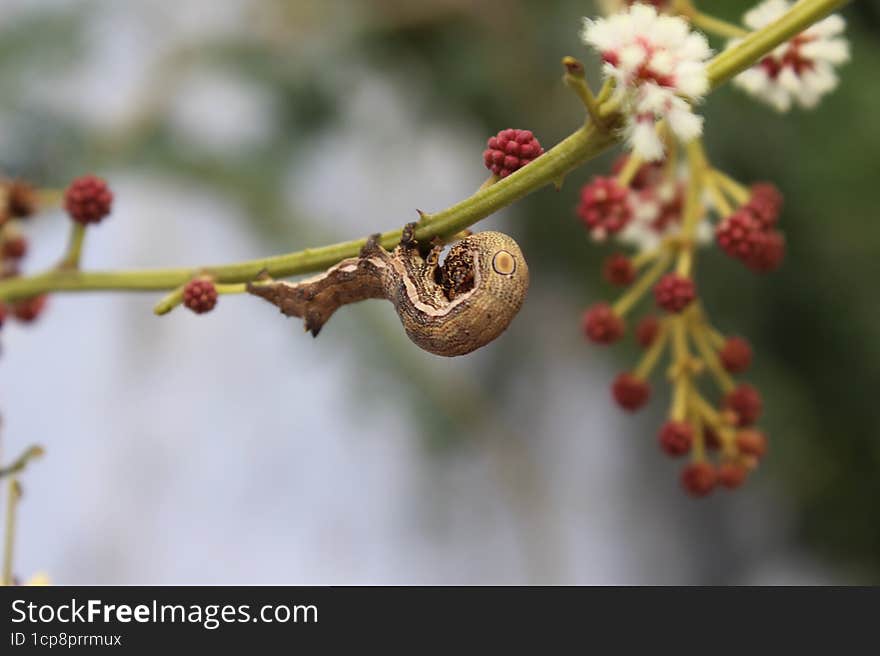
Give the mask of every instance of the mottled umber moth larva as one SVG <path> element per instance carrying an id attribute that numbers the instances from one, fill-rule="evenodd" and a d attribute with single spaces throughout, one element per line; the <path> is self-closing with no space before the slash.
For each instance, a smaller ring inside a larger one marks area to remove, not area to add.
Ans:
<path id="1" fill-rule="evenodd" d="M 499 232 L 487 231 L 471 235 L 453 245 L 441 266 L 439 260 L 443 245 L 435 245 L 424 258 L 413 236 L 415 224 L 410 224 L 405 228 L 400 244 L 390 253 L 378 245 L 378 235 L 371 237 L 357 258 L 345 259 L 316 277 L 295 283 L 281 281 L 255 282 L 248 285 L 248 292 L 262 297 L 280 308 L 285 315 L 303 318 L 306 329 L 316 336 L 329 318 L 340 306 L 372 298 L 383 298 L 392 301 L 409 338 L 423 349 L 438 355 L 453 356 L 466 354 L 492 341 L 505 330 L 522 305 L 529 285 L 528 268 L 520 248 L 512 238 Z"/>

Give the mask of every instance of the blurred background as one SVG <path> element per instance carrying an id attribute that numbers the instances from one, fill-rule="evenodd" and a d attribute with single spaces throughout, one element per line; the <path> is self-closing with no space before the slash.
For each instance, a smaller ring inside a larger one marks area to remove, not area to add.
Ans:
<path id="1" fill-rule="evenodd" d="M 743 181 L 772 180 L 786 193 L 787 262 L 779 273 L 760 278 L 713 251 L 702 257 L 700 284 L 709 312 L 722 331 L 749 336 L 758 356 L 749 379 L 764 391 L 771 452 L 745 488 L 695 502 L 678 489 L 678 464 L 660 454 L 654 437 L 667 403 L 663 393 L 640 416 L 625 416 L 609 401 L 609 380 L 636 357 L 632 345 L 605 351 L 585 343 L 579 330 L 582 308 L 613 293 L 599 278 L 599 262 L 609 251 L 591 244 L 574 214 L 579 185 L 609 166 L 613 153 L 572 174 L 561 192 L 543 190 L 481 224 L 514 235 L 528 255 L 533 282 L 525 308 L 502 338 L 470 356 L 448 360 L 422 352 L 407 340 L 389 303 L 364 303 L 339 312 L 315 341 L 255 298 L 223 297 L 215 311 L 200 318 L 181 310 L 159 320 L 150 311 L 159 294 L 54 295 L 44 316 L 32 327 L 4 326 L 0 374 L 3 452 L 8 458 L 38 441 L 48 452 L 24 474 L 15 571 L 23 578 L 43 570 L 58 584 L 433 583 L 732 584 L 870 583 L 880 580 L 880 301 L 877 291 L 880 226 L 877 210 L 880 3 L 862 0 L 845 11 L 855 60 L 842 70 L 842 86 L 815 111 L 779 116 L 728 87 L 713 94 L 704 108 L 712 160 Z M 531 128 L 548 148 L 582 121 L 582 110 L 560 81 L 560 58 L 569 53 L 595 63 L 578 39 L 580 18 L 595 11 L 590 2 L 567 0 L 359 0 L 174 0 L 0 0 L 0 169 L 47 187 L 62 187 L 74 176 L 91 171 L 108 178 L 117 196 L 113 216 L 88 236 L 84 266 L 103 269 L 214 263 L 284 252 L 395 227 L 468 196 L 487 176 L 480 157 L 486 137 L 505 127 Z M 67 219 L 51 210 L 28 223 L 30 271 L 53 264 L 67 241 Z M 735 21 L 744 3 L 731 0 L 702 6 Z"/>

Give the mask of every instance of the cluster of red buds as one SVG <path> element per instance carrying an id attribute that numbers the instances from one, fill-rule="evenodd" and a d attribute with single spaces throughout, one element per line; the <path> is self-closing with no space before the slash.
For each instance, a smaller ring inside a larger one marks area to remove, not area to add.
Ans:
<path id="1" fill-rule="evenodd" d="M 661 162 L 646 163 L 634 156 L 619 159 L 608 176 L 596 176 L 582 188 L 577 213 L 593 241 L 613 241 L 636 251 L 628 255 L 616 249 L 603 263 L 602 272 L 605 281 L 625 290 L 614 303 L 598 302 L 583 313 L 583 333 L 591 342 L 607 345 L 620 341 L 627 333 L 627 320 L 645 299 L 652 298 L 655 310 L 644 313 L 634 326 L 634 338 L 644 352 L 635 367 L 618 375 L 610 386 L 613 399 L 623 409 L 633 413 L 646 405 L 652 396 L 650 378 L 667 355 L 666 377 L 672 390 L 667 419 L 656 434 L 660 451 L 673 458 L 689 458 L 679 474 L 682 486 L 691 496 L 707 496 L 717 485 L 733 490 L 741 485 L 766 452 L 767 438 L 755 425 L 762 412 L 762 400 L 756 389 L 733 378 L 749 369 L 753 351 L 745 338 L 724 336 L 709 322 L 694 279 L 694 264 L 698 247 L 712 244 L 712 234 L 723 252 L 762 272 L 776 269 L 784 255 L 784 241 L 777 227 L 783 197 L 773 185 L 764 182 L 747 188 L 709 165 L 698 139 L 686 147 L 686 163 L 679 163 L 676 145 L 668 141 L 668 156 Z M 704 391 L 706 377 L 714 382 L 715 392 Z"/>
<path id="2" fill-rule="evenodd" d="M 196 278 L 189 281 L 183 288 L 183 305 L 196 314 L 202 314 L 211 311 L 216 305 L 218 298 L 218 291 L 213 281 L 208 278 Z"/>
<path id="3" fill-rule="evenodd" d="M 543 154 L 544 150 L 531 131 L 516 129 L 506 129 L 487 139 L 487 147 L 483 154 L 484 164 L 498 178 L 506 177 Z"/>
<path id="4" fill-rule="evenodd" d="M 21 272 L 21 264 L 29 249 L 28 241 L 22 229 L 22 224 L 39 210 L 41 193 L 23 180 L 0 181 L 0 275 L 5 278 L 17 277 Z M 93 175 L 87 175 L 73 180 L 63 193 L 63 206 L 75 226 L 69 253 L 58 267 L 77 266 L 82 240 L 82 232 L 87 224 L 99 223 L 112 209 L 113 195 L 105 181 Z M 43 294 L 0 304 L 0 326 L 8 315 L 24 323 L 32 323 L 43 313 L 47 303 L 47 296 Z"/>
<path id="5" fill-rule="evenodd" d="M 23 224 L 39 210 L 39 195 L 33 187 L 23 180 L 15 179 L 0 182 L 0 277 L 9 278 L 20 274 L 22 262 L 28 253 L 29 245 L 23 230 Z M 46 296 L 38 296 L 32 298 L 19 300 L 7 305 L 0 304 L 0 326 L 10 317 L 24 323 L 31 323 L 40 315 L 46 303 Z"/>
<path id="6" fill-rule="evenodd" d="M 731 186 L 729 180 L 723 180 L 740 204 L 718 224 L 715 231 L 717 244 L 727 255 L 740 261 L 753 271 L 760 272 L 768 272 L 779 268 L 785 253 L 785 242 L 783 233 L 776 228 L 782 206 L 782 196 L 776 187 L 767 183 L 754 184 L 748 192 L 744 192 L 735 185 Z"/>
<path id="7" fill-rule="evenodd" d="M 111 212 L 114 195 L 104 180 L 94 175 L 84 175 L 72 181 L 64 193 L 64 207 L 71 219 L 75 222 L 82 225 L 95 224 L 100 222 Z"/>
<path id="8" fill-rule="evenodd" d="M 717 485 L 733 490 L 741 485 L 766 452 L 767 438 L 755 425 L 762 412 L 762 400 L 755 387 L 733 379 L 750 368 L 753 350 L 744 338 L 723 336 L 709 321 L 700 301 L 693 273 L 698 247 L 717 243 L 723 251 L 759 273 L 777 269 L 784 255 L 784 239 L 777 227 L 783 197 L 771 183 L 760 183 L 747 187 L 710 165 L 698 139 L 689 144 L 681 152 L 674 139 L 666 138 L 664 160 L 648 162 L 634 155 L 620 157 L 608 175 L 595 177 L 581 188 L 577 213 L 592 240 L 603 243 L 613 241 L 635 252 L 627 254 L 616 249 L 601 265 L 605 281 L 625 290 L 614 303 L 598 302 L 584 312 L 582 325 L 585 336 L 595 344 L 610 345 L 625 337 L 628 318 L 645 298 L 652 297 L 656 311 L 646 312 L 635 325 L 634 336 L 644 353 L 635 368 L 619 374 L 610 386 L 613 399 L 624 410 L 634 412 L 645 406 L 653 395 L 649 379 L 668 354 L 667 377 L 673 390 L 667 420 L 659 429 L 657 438 L 660 449 L 671 458 L 689 457 L 679 476 L 684 489 L 693 496 L 707 496 Z M 483 161 L 498 179 L 528 165 L 542 149 L 532 133 L 525 130 L 503 130 L 489 140 Z M 185 303 L 195 311 L 212 307 L 217 296 L 203 286 L 207 281 L 193 281 Z M 704 377 L 712 378 L 717 389 L 713 399 L 702 390 Z"/>

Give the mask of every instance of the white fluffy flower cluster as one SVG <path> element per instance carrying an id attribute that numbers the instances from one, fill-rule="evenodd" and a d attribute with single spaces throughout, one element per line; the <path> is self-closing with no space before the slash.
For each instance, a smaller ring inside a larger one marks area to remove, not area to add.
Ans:
<path id="1" fill-rule="evenodd" d="M 788 111 L 794 103 L 804 108 L 814 108 L 824 95 L 835 89 L 839 81 L 834 68 L 849 60 L 849 43 L 841 36 L 845 28 L 845 20 L 838 15 L 832 15 L 816 23 L 794 38 L 779 46 L 759 63 L 734 78 L 734 84 L 756 98 L 763 101 L 781 112 Z M 787 0 L 765 0 L 745 14 L 743 21 L 750 29 L 759 29 L 773 22 L 789 10 L 793 3 Z M 740 40 L 733 40 L 729 45 L 734 46 Z"/>
<path id="2" fill-rule="evenodd" d="M 675 179 L 667 178 L 659 181 L 655 184 L 639 190 L 631 190 L 628 199 L 632 212 L 632 218 L 625 228 L 617 235 L 617 240 L 623 244 L 631 246 L 639 253 L 655 250 L 664 238 L 678 233 L 681 227 L 685 186 L 687 182 L 687 173 L 683 168 Z M 712 236 L 712 226 L 706 215 L 697 225 L 695 240 L 698 245 L 703 246 L 711 242 Z"/>
<path id="3" fill-rule="evenodd" d="M 661 160 L 665 150 L 656 129 L 657 120 L 665 119 L 672 133 L 685 143 L 702 134 L 703 119 L 692 111 L 691 103 L 700 100 L 709 89 L 705 63 L 712 53 L 704 36 L 690 30 L 688 23 L 681 18 L 659 14 L 653 6 L 635 4 L 627 10 L 605 18 L 585 19 L 581 37 L 584 42 L 599 52 L 605 62 L 603 68 L 605 75 L 616 82 L 615 95 L 626 118 L 626 136 L 633 152 L 647 161 Z"/>

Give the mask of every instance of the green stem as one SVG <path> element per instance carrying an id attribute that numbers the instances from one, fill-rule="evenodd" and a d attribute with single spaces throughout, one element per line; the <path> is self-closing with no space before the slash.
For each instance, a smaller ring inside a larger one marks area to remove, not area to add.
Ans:
<path id="1" fill-rule="evenodd" d="M 682 242 L 675 271 L 681 276 L 691 276 L 696 248 L 696 231 L 703 214 L 702 194 L 704 176 L 708 166 L 705 154 L 700 139 L 695 139 L 687 145 L 689 174 L 690 178 L 684 205 L 682 227 L 680 233 L 682 238 Z"/>
<path id="2" fill-rule="evenodd" d="M 692 459 L 695 463 L 704 461 L 706 456 L 705 451 L 706 446 L 705 441 L 705 433 L 703 423 L 699 415 L 695 413 L 691 413 L 690 421 L 693 432 Z M 697 392 L 691 385 L 688 390 L 688 398 Z"/>
<path id="3" fill-rule="evenodd" d="M 742 38 L 748 35 L 749 31 L 739 26 L 698 11 L 695 11 L 690 17 L 692 24 L 696 27 L 704 31 L 712 33 L 725 38 Z"/>
<path id="4" fill-rule="evenodd" d="M 247 287 L 245 283 L 236 283 L 234 284 L 220 284 L 216 285 L 216 289 L 219 295 L 241 294 L 247 292 Z"/>
<path id="5" fill-rule="evenodd" d="M 733 213 L 733 208 L 724 195 L 713 175 L 709 174 L 704 177 L 705 187 L 709 194 L 712 205 L 720 218 L 724 218 Z"/>
<path id="6" fill-rule="evenodd" d="M 733 379 L 723 367 L 717 354 L 710 344 L 705 335 L 703 326 L 698 323 L 699 319 L 695 318 L 689 327 L 689 332 L 693 341 L 701 355 L 705 364 L 716 381 L 720 390 L 725 394 L 731 391 L 736 385 Z"/>
<path id="7" fill-rule="evenodd" d="M 711 174 L 714 181 L 718 184 L 740 205 L 745 203 L 749 200 L 750 194 L 749 189 L 721 171 L 715 169 Z"/>
<path id="8" fill-rule="evenodd" d="M 667 321 L 662 321 L 659 331 L 654 340 L 634 370 L 632 375 L 641 380 L 646 380 L 651 374 L 665 350 L 669 335 L 669 325 Z"/>
<path id="9" fill-rule="evenodd" d="M 588 113 L 593 123 L 599 126 L 603 126 L 603 120 L 600 114 L 599 104 L 588 84 L 585 77 L 585 73 L 583 64 L 574 58 L 567 55 L 563 60 L 563 65 L 567 71 L 563 77 L 564 83 L 578 96 Z"/>
<path id="10" fill-rule="evenodd" d="M 15 535 L 16 515 L 17 506 L 21 493 L 21 489 L 17 478 L 13 478 L 9 481 L 6 515 L 3 558 L 2 575 L 0 583 L 5 586 L 11 586 L 13 582 L 13 564 Z"/>
<path id="11" fill-rule="evenodd" d="M 612 307 L 615 314 L 621 318 L 625 316 L 648 291 L 651 287 L 667 269 L 673 256 L 668 250 L 664 250 L 653 265 L 616 301 Z"/>
<path id="12" fill-rule="evenodd" d="M 44 449 L 38 445 L 32 445 L 21 455 L 15 461 L 4 467 L 0 467 L 0 479 L 21 472 L 27 465 L 29 461 L 44 456 Z"/>
<path id="13" fill-rule="evenodd" d="M 628 187 L 644 163 L 644 160 L 635 154 L 631 154 L 627 158 L 625 163 L 617 177 L 617 183 L 623 187 Z"/>
<path id="14" fill-rule="evenodd" d="M 164 315 L 170 312 L 183 301 L 184 286 L 179 286 L 161 299 L 154 307 L 153 312 L 158 316 Z"/>
<path id="15" fill-rule="evenodd" d="M 58 266 L 63 269 L 71 270 L 79 267 L 86 231 L 86 225 L 74 221 L 72 224 L 68 247 L 64 257 Z"/>
<path id="16" fill-rule="evenodd" d="M 671 374 L 673 385 L 673 399 L 670 411 L 670 418 L 675 421 L 684 421 L 686 417 L 687 401 L 687 390 L 690 378 L 690 372 L 688 366 L 690 355 L 687 345 L 684 318 L 680 315 L 671 319 L 672 327 L 673 366 L 671 370 Z"/>
<path id="17" fill-rule="evenodd" d="M 663 253 L 666 247 L 661 245 L 653 249 L 641 252 L 631 258 L 631 262 L 636 270 L 640 270 L 644 267 L 653 262 Z"/>

